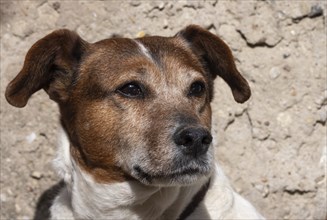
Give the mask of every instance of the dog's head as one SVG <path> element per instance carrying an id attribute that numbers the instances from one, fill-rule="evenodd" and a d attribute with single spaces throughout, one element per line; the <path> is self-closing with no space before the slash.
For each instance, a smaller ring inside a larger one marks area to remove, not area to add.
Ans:
<path id="1" fill-rule="evenodd" d="M 197 26 L 191 25 L 178 33 L 173 37 L 147 37 L 136 39 L 116 38 L 108 39 L 91 44 L 83 40 L 74 32 L 67 30 L 58 30 L 46 36 L 34 44 L 27 54 L 23 68 L 13 81 L 7 86 L 6 97 L 9 103 L 17 107 L 24 107 L 32 94 L 41 89 L 45 90 L 51 99 L 58 103 L 61 115 L 61 123 L 69 137 L 71 155 L 76 163 L 99 182 L 116 182 L 135 179 L 146 184 L 162 185 L 189 184 L 210 175 L 213 165 L 213 150 L 211 145 L 212 137 L 210 133 L 211 121 L 211 110 L 210 105 L 213 95 L 213 81 L 217 75 L 223 78 L 230 87 L 236 101 L 242 103 L 250 97 L 250 90 L 247 82 L 236 69 L 230 49 L 220 38 Z"/>

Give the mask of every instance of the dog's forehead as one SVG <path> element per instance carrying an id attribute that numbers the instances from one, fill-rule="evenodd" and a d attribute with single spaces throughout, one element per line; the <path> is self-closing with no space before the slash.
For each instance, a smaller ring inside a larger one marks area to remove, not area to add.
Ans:
<path id="1" fill-rule="evenodd" d="M 154 62 L 162 69 L 167 69 L 171 68 L 184 66 L 187 68 L 194 69 L 195 71 L 202 72 L 202 69 L 198 59 L 192 52 L 188 45 L 185 41 L 180 38 L 176 37 L 161 37 L 156 36 L 152 37 L 149 37 L 137 39 L 135 40 L 138 44 L 142 51 L 144 53 Z"/>
<path id="2" fill-rule="evenodd" d="M 171 75 L 175 77 L 177 73 L 183 72 L 188 74 L 193 73 L 203 74 L 203 69 L 198 58 L 194 55 L 186 42 L 177 37 L 162 37 L 155 36 L 151 37 L 148 37 L 136 39 L 120 38 L 114 38 L 101 41 L 92 45 L 91 51 L 82 64 L 81 69 L 103 82 L 110 80 L 119 78 L 122 75 L 127 73 L 146 74 L 150 74 L 165 75 L 165 79 Z"/>

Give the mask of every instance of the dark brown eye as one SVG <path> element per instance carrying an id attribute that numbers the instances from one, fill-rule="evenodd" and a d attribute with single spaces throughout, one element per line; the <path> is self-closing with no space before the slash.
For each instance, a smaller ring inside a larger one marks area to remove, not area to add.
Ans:
<path id="1" fill-rule="evenodd" d="M 198 97 L 202 95 L 205 91 L 205 85 L 204 83 L 200 81 L 195 81 L 197 82 L 192 83 L 191 88 L 190 86 L 189 96 L 194 96 Z"/>
<path id="2" fill-rule="evenodd" d="M 123 95 L 124 96 L 131 98 L 142 98 L 144 95 L 142 88 L 137 83 L 131 82 L 133 83 L 128 83 L 124 85 L 118 89 L 117 88 L 117 92 Z"/>

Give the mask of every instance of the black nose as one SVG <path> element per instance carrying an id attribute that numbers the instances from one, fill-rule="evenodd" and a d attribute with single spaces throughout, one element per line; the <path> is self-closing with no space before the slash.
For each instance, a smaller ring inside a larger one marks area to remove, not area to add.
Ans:
<path id="1" fill-rule="evenodd" d="M 201 127 L 185 127 L 183 128 L 177 129 L 173 137 L 174 141 L 184 154 L 191 155 L 197 157 L 206 153 L 212 141 L 212 137 L 208 130 L 205 129 Z"/>

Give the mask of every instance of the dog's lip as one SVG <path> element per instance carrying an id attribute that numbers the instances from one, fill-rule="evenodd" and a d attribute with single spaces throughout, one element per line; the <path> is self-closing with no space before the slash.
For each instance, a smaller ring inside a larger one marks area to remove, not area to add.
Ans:
<path id="1" fill-rule="evenodd" d="M 182 176 L 186 176 L 204 175 L 208 173 L 210 171 L 206 169 L 195 168 L 191 167 L 179 168 L 178 170 L 169 172 L 165 173 L 167 172 L 154 173 L 152 174 L 148 172 L 147 172 L 139 166 L 138 165 L 134 165 L 136 166 L 133 166 L 133 170 L 135 171 L 137 178 L 143 180 L 143 182 L 151 183 L 153 179 L 164 179 L 168 178 L 173 179 Z"/>

